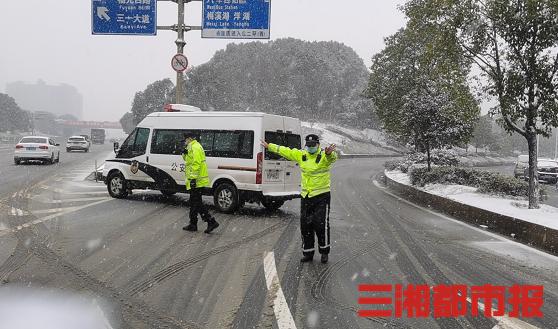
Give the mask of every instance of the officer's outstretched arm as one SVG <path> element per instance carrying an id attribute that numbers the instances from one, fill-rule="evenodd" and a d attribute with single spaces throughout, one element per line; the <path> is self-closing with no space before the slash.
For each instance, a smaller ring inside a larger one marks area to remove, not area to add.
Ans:
<path id="1" fill-rule="evenodd" d="M 290 161 L 300 162 L 302 157 L 302 151 L 298 149 L 286 147 L 271 143 L 268 144 L 268 149 L 272 152 L 280 155 L 286 159 Z"/>

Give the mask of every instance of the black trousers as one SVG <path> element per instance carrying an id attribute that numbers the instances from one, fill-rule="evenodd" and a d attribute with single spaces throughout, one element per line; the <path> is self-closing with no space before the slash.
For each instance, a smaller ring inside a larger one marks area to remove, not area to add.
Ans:
<path id="1" fill-rule="evenodd" d="M 197 225 L 198 218 L 198 214 L 200 215 L 203 221 L 208 222 L 212 218 L 202 200 L 202 188 L 192 188 L 190 191 L 190 209 L 189 216 L 191 224 Z"/>
<path id="2" fill-rule="evenodd" d="M 301 210 L 300 223 L 301 221 L 302 250 L 304 255 L 313 255 L 315 251 L 315 236 L 317 236 L 318 242 L 318 249 L 321 254 L 329 254 L 330 248 L 330 238 L 329 215 L 330 201 L 331 197 L 329 192 L 314 197 L 301 199 Z"/>

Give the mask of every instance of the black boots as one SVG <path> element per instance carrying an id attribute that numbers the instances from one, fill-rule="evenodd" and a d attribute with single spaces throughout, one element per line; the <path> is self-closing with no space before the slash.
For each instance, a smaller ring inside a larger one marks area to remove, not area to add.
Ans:
<path id="1" fill-rule="evenodd" d="M 197 225 L 195 224 L 190 223 L 189 225 L 183 227 L 183 230 L 188 231 L 194 232 L 197 231 Z"/>
<path id="2" fill-rule="evenodd" d="M 219 223 L 213 218 L 212 218 L 208 221 L 208 225 L 207 228 L 204 232 L 206 233 L 210 233 L 219 226 Z"/>
<path id="3" fill-rule="evenodd" d="M 304 255 L 300 260 L 302 263 L 309 262 L 313 260 L 313 255 Z M 325 263 L 324 264 L 328 262 L 328 254 L 321 254 L 321 263 Z"/>
<path id="4" fill-rule="evenodd" d="M 305 255 L 299 260 L 304 263 L 306 262 L 309 262 L 313 260 L 313 255 Z"/>

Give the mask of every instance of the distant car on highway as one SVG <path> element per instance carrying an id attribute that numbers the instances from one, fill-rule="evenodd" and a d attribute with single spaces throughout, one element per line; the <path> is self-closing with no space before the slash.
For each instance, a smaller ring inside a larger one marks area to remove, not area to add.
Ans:
<path id="1" fill-rule="evenodd" d="M 525 178 L 525 174 L 526 170 L 529 166 L 529 156 L 527 155 L 519 155 L 515 164 L 514 172 L 514 176 L 517 178 Z"/>
<path id="2" fill-rule="evenodd" d="M 547 159 L 543 160 L 538 160 L 538 167 L 539 181 L 544 182 L 551 184 L 558 184 L 558 161 Z"/>
<path id="3" fill-rule="evenodd" d="M 544 183 L 554 184 L 558 184 L 558 161 L 549 159 L 539 159 L 537 165 L 539 182 Z M 528 180 L 528 165 L 524 170 L 523 179 Z"/>
<path id="4" fill-rule="evenodd" d="M 88 152 L 90 147 L 90 143 L 85 137 L 81 136 L 72 136 L 68 138 L 66 145 L 66 151 L 69 152 L 76 150 L 80 150 L 86 152 Z"/>
<path id="5" fill-rule="evenodd" d="M 59 144 L 56 143 L 52 138 L 41 136 L 25 136 L 19 141 L 15 147 L 14 156 L 14 161 L 17 166 L 24 161 L 40 161 L 52 163 L 59 162 L 60 158 Z"/>

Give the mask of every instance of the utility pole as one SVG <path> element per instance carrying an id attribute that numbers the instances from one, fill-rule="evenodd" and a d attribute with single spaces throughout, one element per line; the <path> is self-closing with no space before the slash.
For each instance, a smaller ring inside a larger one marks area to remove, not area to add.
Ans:
<path id="1" fill-rule="evenodd" d="M 554 156 L 555 160 L 558 160 L 558 127 L 556 127 L 554 132 L 555 134 L 555 149 Z"/>
<path id="2" fill-rule="evenodd" d="M 184 37 L 184 33 L 193 30 L 201 30 L 201 26 L 187 26 L 184 22 L 185 4 L 194 1 L 203 1 L 201 0 L 156 0 L 159 1 L 171 1 L 177 3 L 178 7 L 178 11 L 177 24 L 170 26 L 157 26 L 157 30 L 171 30 L 177 32 L 177 38 L 175 42 L 177 49 L 177 54 L 184 54 L 184 47 L 186 44 Z M 181 104 L 181 95 L 183 92 L 183 71 L 177 71 L 176 76 L 175 101 L 177 104 Z"/>
<path id="3" fill-rule="evenodd" d="M 185 30 L 184 27 L 184 0 L 177 0 L 178 8 L 178 15 L 177 38 L 175 42 L 177 46 L 177 54 L 183 54 L 185 44 L 184 35 Z M 181 104 L 181 98 L 183 79 L 183 72 L 177 72 L 176 83 L 176 89 L 175 87 L 176 96 L 175 94 L 177 104 Z"/>

